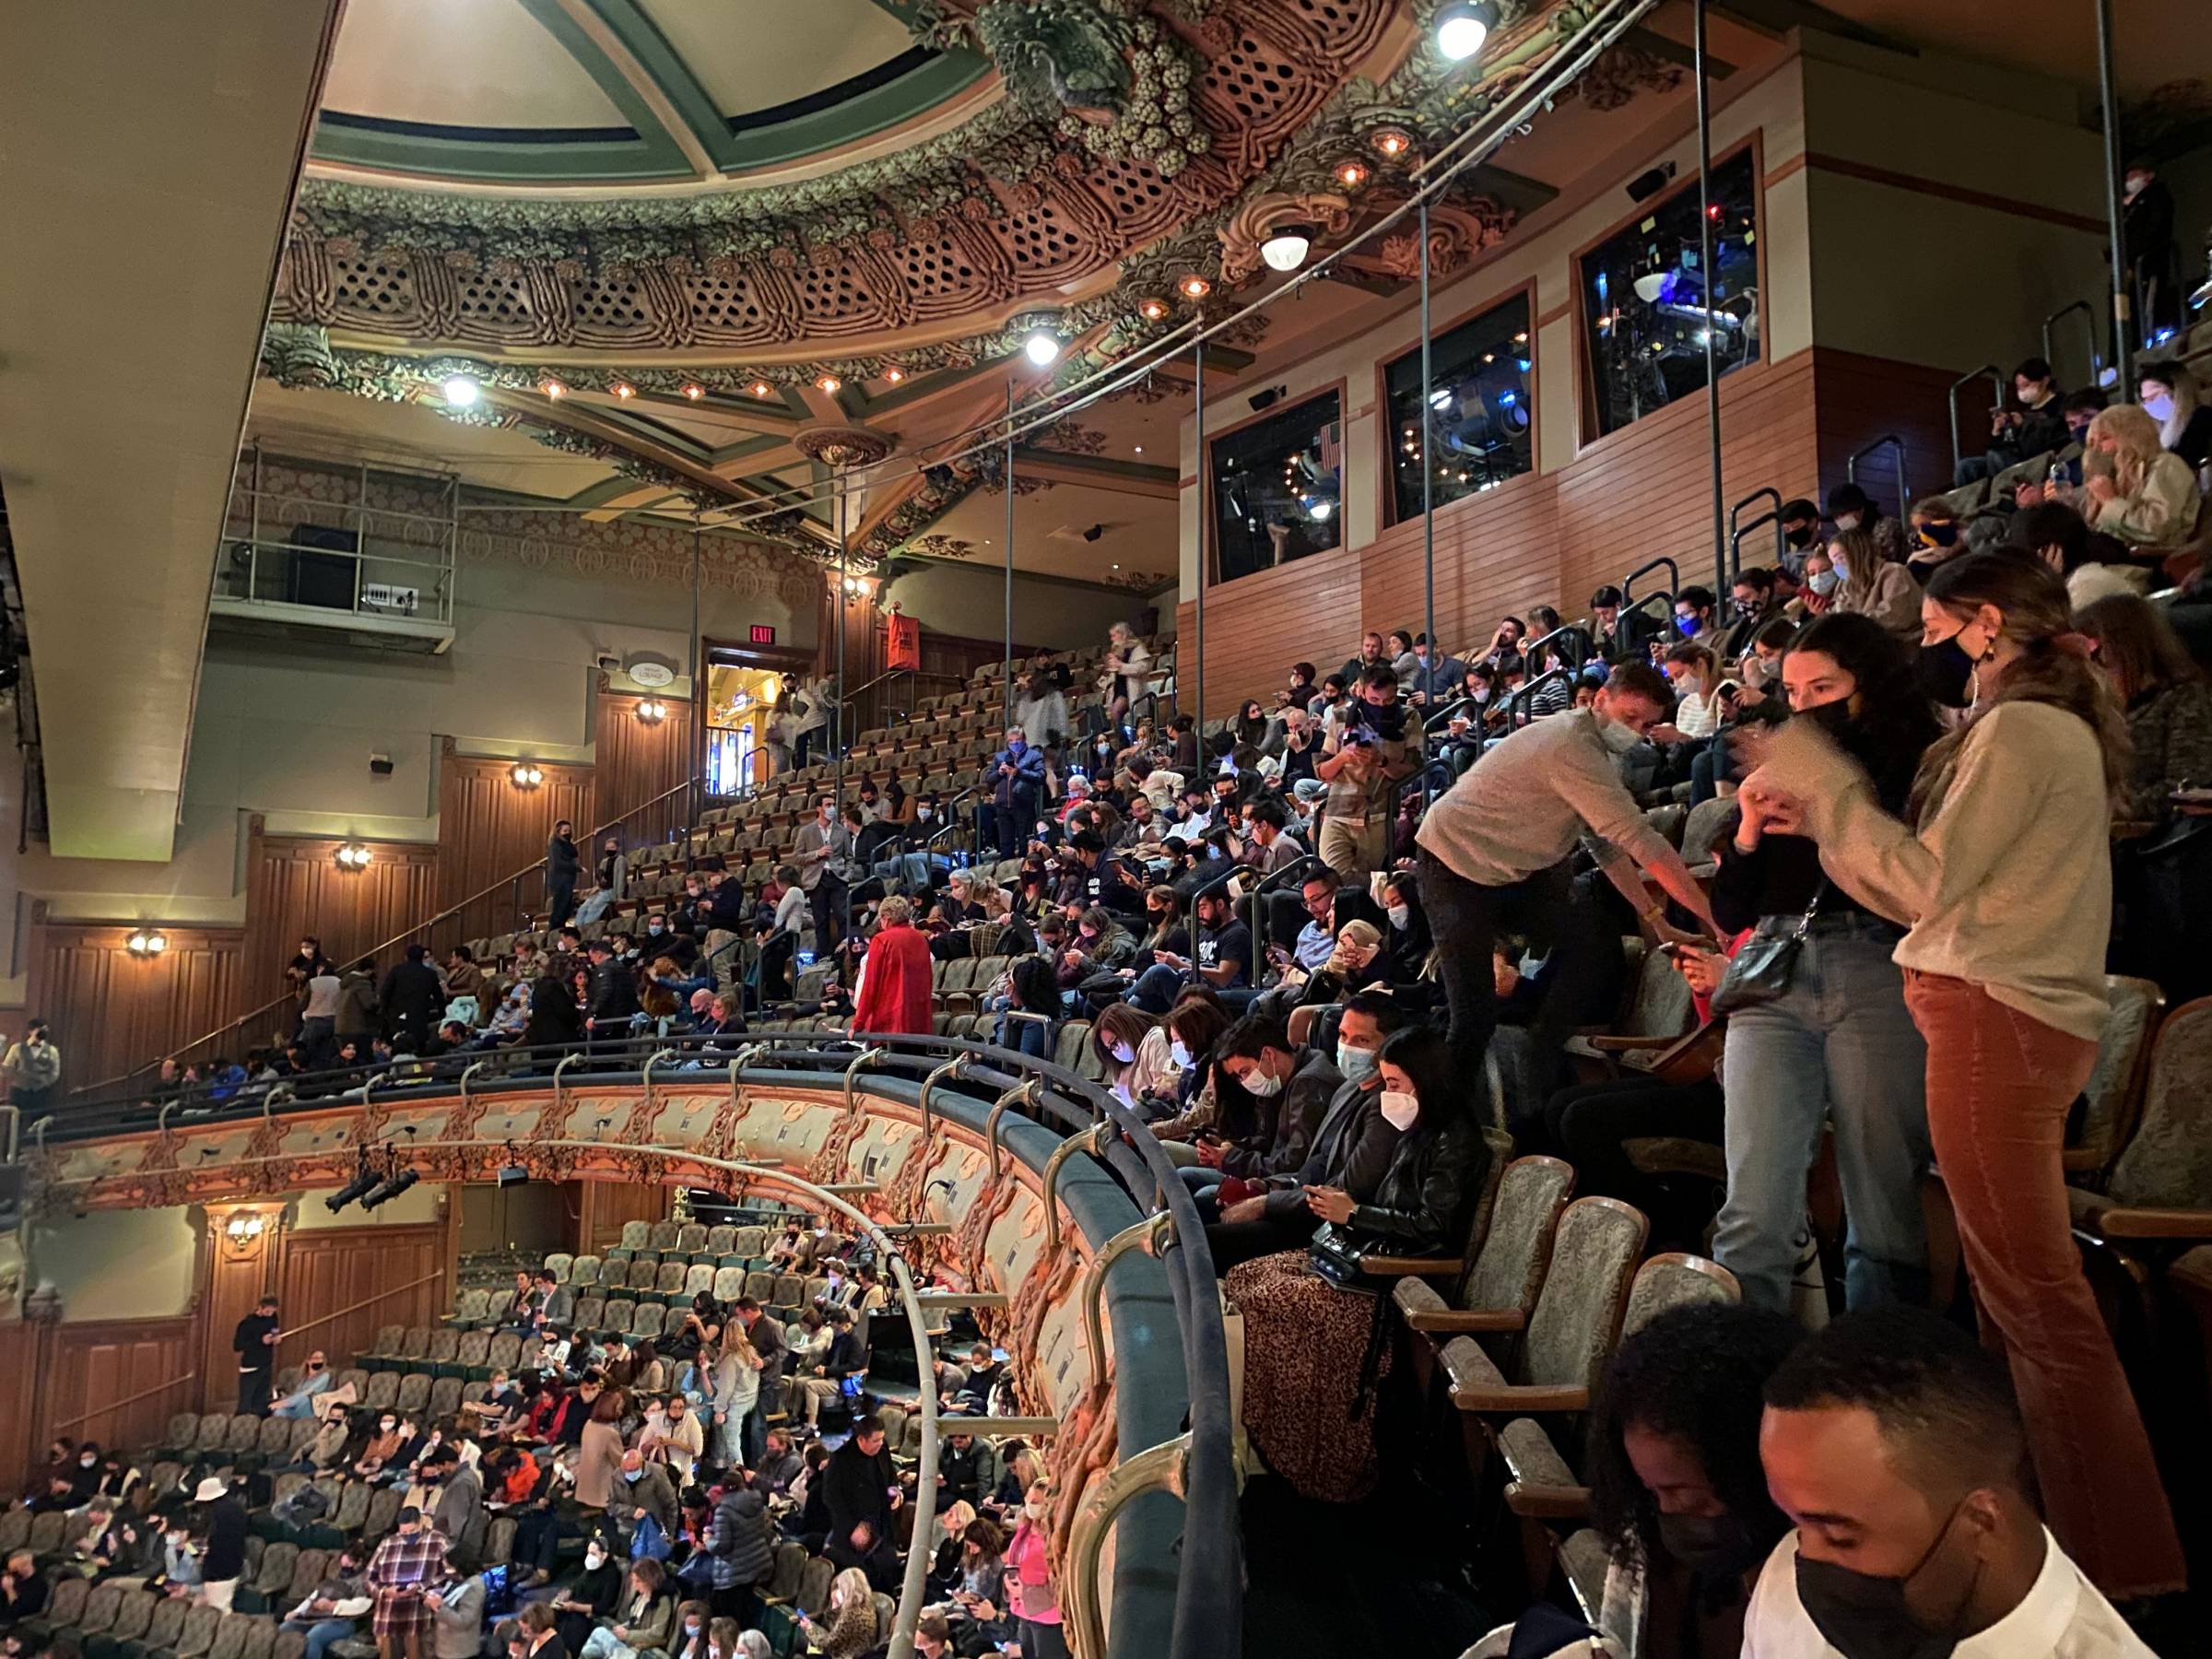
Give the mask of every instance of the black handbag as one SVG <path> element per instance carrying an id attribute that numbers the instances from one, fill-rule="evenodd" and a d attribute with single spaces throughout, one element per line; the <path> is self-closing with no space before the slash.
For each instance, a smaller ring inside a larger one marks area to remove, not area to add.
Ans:
<path id="1" fill-rule="evenodd" d="M 1795 928 L 1783 935 L 1755 934 L 1738 947 L 1711 999 L 1711 1011 L 1718 1017 L 1778 999 L 1790 988 L 1794 967 L 1829 886 L 1823 877 Z"/>
<path id="2" fill-rule="evenodd" d="M 1324 1223 L 1317 1230 L 1310 1245 L 1309 1264 L 1316 1274 L 1338 1288 L 1370 1294 L 1377 1290 L 1376 1283 L 1362 1271 L 1359 1254 L 1352 1246 L 1351 1236 L 1332 1223 Z"/>

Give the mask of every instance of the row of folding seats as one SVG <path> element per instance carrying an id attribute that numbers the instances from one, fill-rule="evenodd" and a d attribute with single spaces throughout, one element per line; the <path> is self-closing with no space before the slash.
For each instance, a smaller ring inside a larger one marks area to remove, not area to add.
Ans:
<path id="1" fill-rule="evenodd" d="M 488 1377 L 494 1369 L 512 1370 L 522 1362 L 521 1335 L 516 1332 L 482 1329 L 463 1330 L 456 1323 L 436 1326 L 382 1326 L 368 1350 L 359 1356 L 362 1370 L 382 1375 L 418 1370 L 434 1377 Z"/>
<path id="2" fill-rule="evenodd" d="M 224 1611 L 111 1582 L 98 1584 L 72 1574 L 56 1582 L 44 1613 L 18 1628 L 29 1641 L 72 1650 L 88 1659 L 302 1659 L 306 1641 L 305 1631 L 283 1632 L 275 1621 L 247 1610 Z"/>

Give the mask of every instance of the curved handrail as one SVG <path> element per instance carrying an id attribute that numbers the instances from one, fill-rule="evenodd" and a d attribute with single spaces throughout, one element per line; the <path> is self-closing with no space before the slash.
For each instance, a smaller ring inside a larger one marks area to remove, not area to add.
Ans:
<path id="1" fill-rule="evenodd" d="M 2082 384 L 2096 386 L 2103 367 L 2098 347 L 2098 311 L 2088 299 L 2078 299 L 2055 311 L 2043 320 L 2041 333 L 2043 360 L 2047 363 L 2055 363 L 2054 349 L 2055 325 L 2069 314 L 2079 312 L 2084 316 L 2085 338 L 2088 347 L 2088 373 Z"/>
<path id="2" fill-rule="evenodd" d="M 1909 510 L 1912 500 L 1908 475 L 1908 453 L 1906 442 L 1900 435 L 1893 432 L 1882 435 L 1852 453 L 1846 460 L 1847 481 L 1855 484 L 1857 465 L 1861 460 L 1887 448 L 1895 449 L 1897 462 L 1898 506 L 1900 515 Z"/>
<path id="3" fill-rule="evenodd" d="M 1770 523 L 1775 525 L 1777 564 L 1781 561 L 1786 547 L 1782 527 L 1781 513 L 1785 503 L 1777 487 L 1766 486 L 1753 491 L 1732 506 L 1728 517 L 1730 563 L 1729 571 L 1732 580 L 1741 575 L 1741 543 L 1751 532 Z M 1771 498 L 1774 505 L 1771 511 L 1747 523 L 1740 521 L 1744 510 L 1754 503 Z"/>
<path id="4" fill-rule="evenodd" d="M 1143 1213 L 1162 1209 L 1169 1218 L 1160 1256 L 1174 1299 L 1190 1385 L 1189 1432 L 1164 1445 L 1131 1454 L 1131 1465 L 1173 1449 L 1186 1510 L 1185 1535 L 1208 1546 L 1181 1550 L 1172 1659 L 1195 1659 L 1237 1648 L 1241 1607 L 1241 1543 L 1236 1520 L 1237 1453 L 1219 1294 L 1204 1228 L 1188 1190 L 1148 1128 L 1101 1086 L 1052 1062 L 959 1038 L 883 1033 L 776 1030 L 748 1034 L 748 1045 L 822 1067 L 825 1082 L 852 1066 L 853 1044 L 880 1051 L 882 1069 L 909 1073 L 956 1053 L 971 1057 L 972 1079 L 988 1087 L 1007 1085 L 993 1108 L 986 1126 L 995 1151 L 998 1120 L 1008 1104 L 1024 1099 L 1070 1123 L 1082 1149 L 1105 1165 Z M 872 1220 L 833 1194 L 778 1169 L 685 1151 L 688 1159 L 808 1194 L 868 1230 L 900 1282 L 919 1352 L 927 1352 L 926 1321 L 903 1259 Z M 935 1399 L 924 1399 L 924 1462 L 917 1500 L 917 1525 L 925 1528 L 934 1510 Z M 912 1558 L 893 1652 L 908 1652 L 921 1592 L 915 1570 L 927 1557 L 917 1550 Z M 398 1097 L 431 1098 L 457 1084 L 451 1074 L 388 1077 L 385 1085 Z M 69 1138 L 146 1128 L 145 1124 L 100 1124 L 98 1112 L 70 1110 Z M 262 1103 L 235 1096 L 207 1108 L 203 1120 L 258 1115 Z M 610 1066 L 613 1076 L 635 1076 L 637 1053 L 653 1053 L 665 1040 L 641 1037 L 624 1045 L 632 1065 Z M 571 1050 L 510 1050 L 516 1057 L 545 1061 L 562 1053 L 557 1072 L 586 1056 Z M 287 1100 L 290 1112 L 312 1112 L 341 1103 L 334 1092 Z M 429 1141 L 418 1148 L 503 1148 L 508 1141 L 488 1137 L 462 1142 Z M 721 1060 L 711 1043 L 665 1041 Z M 33 1125 L 41 1158 L 50 1115 Z M 501 1080 L 542 1087 L 542 1077 Z M 177 1100 L 159 1108 L 163 1127 Z M 1088 1110 L 1086 1123 L 1066 1103 Z"/>
<path id="5" fill-rule="evenodd" d="M 185 1043 L 169 1049 L 165 1054 L 116 1076 L 68 1090 L 71 1099 L 125 1082 L 159 1068 L 164 1059 L 184 1056 L 245 1030 L 282 1009 L 299 1006 L 298 993 L 289 991 Z M 372 959 L 434 928 L 490 896 L 544 867 L 546 860 L 542 858 L 493 882 L 392 937 L 359 951 L 347 953 L 354 961 Z M 701 781 L 695 776 L 629 809 L 619 817 L 592 830 L 582 840 L 588 844 L 631 818 L 692 788 Z"/>
<path id="6" fill-rule="evenodd" d="M 1679 569 L 1677 561 L 1670 556 L 1660 556 L 1639 567 L 1623 579 L 1619 585 L 1623 595 L 1622 610 L 1635 609 L 1638 603 L 1634 595 L 1634 585 L 1638 578 L 1663 570 L 1667 573 L 1667 586 L 1663 590 L 1671 606 L 1673 597 L 1680 589 Z"/>
<path id="7" fill-rule="evenodd" d="M 1963 456 L 1959 418 L 1959 394 L 1967 386 L 1985 376 L 1993 382 L 1993 410 L 2001 410 L 2004 406 L 2006 384 L 2001 371 L 1995 364 L 1989 363 L 1969 371 L 1951 383 L 1947 393 L 1951 441 L 1955 469 Z"/>

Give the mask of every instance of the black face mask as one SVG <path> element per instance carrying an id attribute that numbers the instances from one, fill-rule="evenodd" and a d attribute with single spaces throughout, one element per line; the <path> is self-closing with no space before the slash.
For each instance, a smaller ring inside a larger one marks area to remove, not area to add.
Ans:
<path id="1" fill-rule="evenodd" d="M 1952 708 L 1966 708 L 1971 704 L 1975 661 L 1954 637 L 1920 646 L 1915 662 L 1916 679 L 1922 691 L 1936 703 Z"/>
<path id="2" fill-rule="evenodd" d="M 1717 1580 L 1744 1575 L 1763 1561 L 1772 1547 L 1773 1538 L 1755 1536 L 1740 1518 L 1732 1513 L 1715 1517 L 1660 1514 L 1657 1526 L 1663 1547 L 1675 1560 L 1699 1575 Z"/>
<path id="3" fill-rule="evenodd" d="M 1816 539 L 1818 525 L 1806 525 L 1799 528 L 1785 530 L 1785 538 L 1790 547 L 1796 549 L 1803 549 L 1810 547 Z"/>
<path id="4" fill-rule="evenodd" d="M 1900 1577 L 1876 1576 L 1797 1555 L 1795 1583 L 1800 1603 L 1823 1639 L 1846 1659 L 1946 1659 L 1956 1651 L 1959 1638 L 1952 1629 L 1933 1632 L 1921 1623 L 1907 1600 L 1907 1587 L 1941 1548 L 1959 1511 L 1955 1508 L 1918 1563 Z M 1977 1589 L 1981 1568 L 1977 1560 L 1973 1579 L 1946 1620 L 1947 1627 L 1955 1627 Z"/>
<path id="5" fill-rule="evenodd" d="M 1854 724 L 1848 698 L 1839 700 L 1794 712 L 1791 718 L 1807 721 L 1839 742 L 1845 740 Z"/>

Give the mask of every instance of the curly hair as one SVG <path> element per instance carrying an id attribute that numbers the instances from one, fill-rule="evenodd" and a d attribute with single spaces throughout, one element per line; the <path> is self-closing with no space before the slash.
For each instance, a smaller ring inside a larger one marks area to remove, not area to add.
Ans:
<path id="1" fill-rule="evenodd" d="M 1628 1458 L 1624 1436 L 1630 1425 L 1679 1441 L 1697 1457 L 1715 1494 L 1752 1534 L 1778 1539 L 1789 1524 L 1769 1497 L 1758 1445 L 1765 1383 L 1806 1335 L 1801 1324 L 1781 1313 L 1731 1304 L 1705 1303 L 1668 1310 L 1620 1345 L 1606 1366 L 1594 1405 L 1586 1449 L 1591 1522 L 1618 1560 L 1645 1563 L 1660 1553 L 1658 1507 Z"/>

